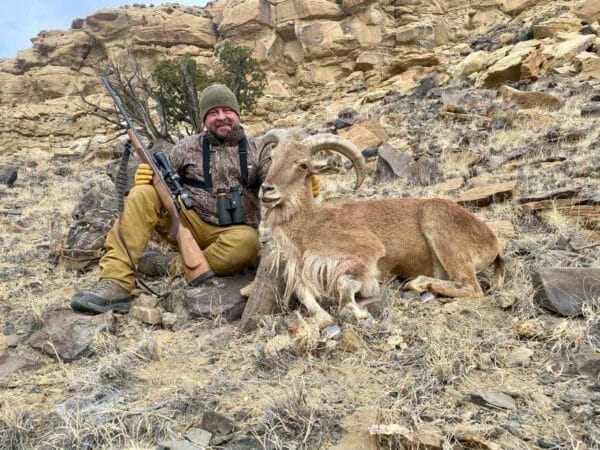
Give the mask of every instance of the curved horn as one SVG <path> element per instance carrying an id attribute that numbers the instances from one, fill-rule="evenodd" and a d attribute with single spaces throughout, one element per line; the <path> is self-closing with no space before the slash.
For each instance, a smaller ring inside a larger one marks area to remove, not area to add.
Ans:
<path id="1" fill-rule="evenodd" d="M 308 146 L 312 156 L 318 151 L 327 150 L 331 150 L 336 151 L 349 159 L 352 163 L 356 173 L 357 179 L 353 189 L 358 189 L 364 180 L 365 176 L 365 162 L 361 152 L 356 145 L 349 140 L 336 135 L 323 133 L 308 137 L 303 142 Z"/>
<path id="2" fill-rule="evenodd" d="M 257 147 L 260 153 L 268 144 L 273 144 L 277 145 L 281 142 L 291 137 L 291 133 L 287 130 L 282 128 L 277 128 L 269 131 L 259 139 Z"/>

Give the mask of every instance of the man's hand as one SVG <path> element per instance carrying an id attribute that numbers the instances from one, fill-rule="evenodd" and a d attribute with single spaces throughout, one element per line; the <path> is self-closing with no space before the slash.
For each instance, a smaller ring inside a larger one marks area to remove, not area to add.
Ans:
<path id="1" fill-rule="evenodd" d="M 149 164 L 141 163 L 138 167 L 135 173 L 135 185 L 144 185 L 151 184 L 154 172 Z"/>
<path id="2" fill-rule="evenodd" d="M 318 178 L 317 179 L 316 175 L 312 175 L 311 178 L 311 184 L 313 197 L 318 197 L 320 193 L 320 184 Z"/>

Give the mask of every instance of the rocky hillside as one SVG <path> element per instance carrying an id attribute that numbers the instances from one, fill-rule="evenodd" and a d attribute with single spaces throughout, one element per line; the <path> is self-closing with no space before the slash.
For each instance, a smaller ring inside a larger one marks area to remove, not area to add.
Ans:
<path id="1" fill-rule="evenodd" d="M 426 73 L 437 73 L 443 83 L 450 77 L 468 77 L 477 81 L 478 86 L 492 87 L 524 77 L 535 77 L 550 70 L 569 76 L 579 74 L 583 78 L 598 71 L 597 54 L 593 53 L 596 6 L 592 0 L 573 8 L 570 2 L 517 0 L 440 2 L 428 0 L 410 2 L 357 0 L 341 1 L 311 0 L 243 1 L 219 0 L 205 8 L 168 5 L 152 8 L 104 9 L 84 19 L 75 19 L 70 30 L 41 31 L 32 41 L 33 47 L 18 52 L 16 58 L 0 60 L 0 109 L 3 119 L 0 130 L 0 145 L 12 151 L 30 147 L 59 152 L 81 143 L 84 149 L 107 140 L 107 125 L 82 110 L 79 94 L 94 103 L 108 101 L 98 78 L 108 58 L 133 57 L 148 68 L 164 57 L 192 56 L 209 72 L 214 61 L 213 47 L 224 40 L 233 40 L 248 46 L 269 71 L 269 94 L 255 115 L 246 120 L 259 132 L 270 126 L 318 125 L 337 111 L 339 105 L 352 105 L 379 100 L 388 92 L 407 92 Z M 491 34 L 481 37 L 491 27 Z"/>
<path id="2" fill-rule="evenodd" d="M 40 31 L 31 48 L 0 62 L 0 244 L 0 449 L 94 448 L 357 449 L 600 449 L 600 4 L 597 0 L 569 1 L 495 0 L 433 1 L 222 0 L 203 8 L 168 6 L 107 9 L 73 23 L 71 30 Z M 276 348 L 277 336 L 284 335 L 289 312 L 266 318 L 253 333 L 241 333 L 236 322 L 243 304 L 226 298 L 226 283 L 211 288 L 220 295 L 219 306 L 202 304 L 180 279 L 152 279 L 151 286 L 170 295 L 160 300 L 138 291 L 135 312 L 87 317 L 65 309 L 73 292 L 98 278 L 96 266 L 77 272 L 64 255 L 66 229 L 86 213 L 91 228 L 111 216 L 116 204 L 111 172 L 123 133 L 89 114 L 79 99 L 109 105 L 98 78 L 106 59 L 131 54 L 147 68 L 163 57 L 192 56 L 210 71 L 214 46 L 227 39 L 248 45 L 268 70 L 268 92 L 246 124 L 255 134 L 275 126 L 336 133 L 354 141 L 366 155 L 370 174 L 356 193 L 345 163 L 329 159 L 330 174 L 321 177 L 323 201 L 340 197 L 437 196 L 452 198 L 472 210 L 496 231 L 506 251 L 506 285 L 482 300 L 450 299 L 404 292 L 399 282 L 386 286 L 384 299 L 372 308 L 377 320 L 369 329 L 344 324 L 338 340 L 322 342 L 309 352 Z"/>

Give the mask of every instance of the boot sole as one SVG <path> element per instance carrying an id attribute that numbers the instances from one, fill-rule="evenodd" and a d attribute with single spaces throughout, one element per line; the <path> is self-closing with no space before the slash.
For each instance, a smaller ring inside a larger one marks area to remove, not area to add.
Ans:
<path id="1" fill-rule="evenodd" d="M 80 312 L 93 313 L 100 314 L 111 310 L 117 313 L 126 313 L 129 311 L 131 304 L 131 300 L 127 299 L 120 301 L 115 301 L 108 305 L 99 305 L 90 300 L 83 299 L 79 298 L 72 298 L 71 303 L 71 307 L 75 310 Z"/>

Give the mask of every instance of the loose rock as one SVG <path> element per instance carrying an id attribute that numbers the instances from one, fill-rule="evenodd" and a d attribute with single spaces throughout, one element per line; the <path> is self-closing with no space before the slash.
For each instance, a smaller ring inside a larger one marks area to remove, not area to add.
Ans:
<path id="1" fill-rule="evenodd" d="M 504 361 L 506 367 L 523 367 L 525 368 L 531 366 L 531 357 L 533 356 L 534 352 L 526 347 L 519 347 L 514 349 L 509 353 L 505 356 Z"/>
<path id="2" fill-rule="evenodd" d="M 96 334 L 102 332 L 114 332 L 115 321 L 112 311 L 93 316 L 87 316 L 66 308 L 59 308 L 45 312 L 42 319 L 43 323 L 42 328 L 33 334 L 28 342 L 31 347 L 53 357 L 66 361 L 71 361 L 93 353 L 93 344 Z"/>
<path id="3" fill-rule="evenodd" d="M 221 317 L 228 321 L 234 321 L 240 319 L 246 303 L 246 299 L 240 294 L 240 290 L 245 286 L 252 281 L 253 274 L 247 274 L 238 276 L 225 278 L 216 280 L 217 285 L 205 285 L 195 288 L 187 290 L 184 297 L 185 303 L 192 318 L 206 318 L 213 319 Z"/>
<path id="4" fill-rule="evenodd" d="M 470 394 L 471 401 L 476 404 L 487 407 L 512 410 L 516 409 L 516 404 L 512 397 L 502 392 L 495 390 L 483 390 L 479 391 L 475 391 Z"/>
<path id="5" fill-rule="evenodd" d="M 600 292 L 600 268 L 574 268 L 561 267 L 557 268 L 545 268 L 537 270 L 534 274 L 534 285 L 537 289 L 535 298 L 544 307 L 563 316 L 568 316 L 581 315 L 583 306 L 590 298 L 594 298 L 594 294 Z"/>
<path id="6" fill-rule="evenodd" d="M 16 167 L 8 166 L 0 166 L 0 183 L 8 186 L 12 186 L 16 182 L 18 174 L 18 170 Z"/>
<path id="7" fill-rule="evenodd" d="M 135 319 L 147 324 L 156 325 L 162 323 L 162 319 L 160 310 L 156 308 L 145 307 L 139 306 L 132 306 L 129 313 Z"/>
<path id="8" fill-rule="evenodd" d="M 32 370 L 38 369 L 44 365 L 44 363 L 40 361 L 18 355 L 2 355 L 0 358 L 0 379 L 7 377 L 19 371 Z"/>

